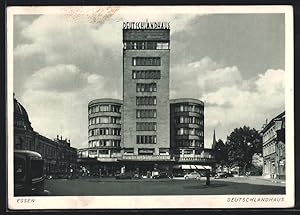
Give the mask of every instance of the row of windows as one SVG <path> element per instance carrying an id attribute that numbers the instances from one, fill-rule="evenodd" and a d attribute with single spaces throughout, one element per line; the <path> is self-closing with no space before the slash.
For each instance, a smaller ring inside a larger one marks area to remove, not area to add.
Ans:
<path id="1" fill-rule="evenodd" d="M 89 141 L 89 147 L 120 147 L 120 140 L 112 140 L 108 139 L 106 140 L 97 140 Z"/>
<path id="2" fill-rule="evenodd" d="M 169 43 L 167 42 L 149 41 L 128 41 L 123 43 L 123 48 L 126 49 L 130 50 L 134 49 L 141 50 L 153 50 L 157 49 L 158 50 L 165 49 L 169 49 Z"/>
<path id="3" fill-rule="evenodd" d="M 93 129 L 90 129 L 89 132 L 89 136 L 102 135 L 121 135 L 121 129 L 119 128 L 97 128 Z"/>
<path id="4" fill-rule="evenodd" d="M 192 116 L 179 116 L 181 117 L 176 117 L 175 120 L 176 123 L 179 124 L 194 124 L 203 125 L 203 120 L 200 119 L 200 118 Z"/>
<path id="5" fill-rule="evenodd" d="M 267 156 L 271 154 L 275 153 L 276 149 L 274 142 L 273 144 L 268 144 L 263 147 L 263 156 Z"/>
<path id="6" fill-rule="evenodd" d="M 175 145 L 175 147 L 202 147 L 202 143 L 198 140 L 176 140 Z"/>
<path id="7" fill-rule="evenodd" d="M 136 97 L 136 105 L 155 105 L 157 104 L 157 100 L 156 96 L 144 96 L 142 97 Z"/>
<path id="8" fill-rule="evenodd" d="M 267 131 L 264 133 L 263 138 L 263 142 L 266 142 L 270 139 L 274 138 L 276 135 L 276 133 L 275 126 L 272 127 Z"/>
<path id="9" fill-rule="evenodd" d="M 157 130 L 157 126 L 156 122 L 137 122 L 136 125 L 136 130 L 139 131 L 155 131 Z"/>
<path id="10" fill-rule="evenodd" d="M 147 155 L 151 154 L 153 155 L 155 151 L 155 149 L 153 148 L 139 148 L 138 150 L 138 154 L 141 155 Z M 169 155 L 169 149 L 163 148 L 159 148 L 159 155 Z M 134 153 L 134 148 L 125 148 L 124 150 L 124 154 L 127 155 L 133 155 Z"/>
<path id="11" fill-rule="evenodd" d="M 179 135 L 192 135 L 203 136 L 204 134 L 204 132 L 202 131 L 199 130 L 201 129 L 189 128 L 179 128 L 178 130 L 177 128 L 176 134 Z"/>
<path id="12" fill-rule="evenodd" d="M 138 135 L 137 134 L 136 139 L 137 144 L 155 144 L 157 143 L 157 139 L 156 135 Z"/>
<path id="13" fill-rule="evenodd" d="M 161 77 L 161 71 L 159 70 L 133 70 L 132 73 L 132 79 L 160 79 Z"/>
<path id="14" fill-rule="evenodd" d="M 89 120 L 89 125 L 97 124 L 101 123 L 102 124 L 119 124 L 121 123 L 121 119 L 120 117 L 106 116 L 100 116 L 98 117 L 94 117 L 90 119 Z"/>
<path id="15" fill-rule="evenodd" d="M 157 90 L 157 84 L 155 83 L 137 83 L 136 86 L 136 92 L 156 92 Z"/>
<path id="16" fill-rule="evenodd" d="M 179 105 L 181 106 L 176 106 L 175 108 L 175 112 L 196 112 L 202 114 L 204 113 L 203 109 L 204 108 L 198 105 Z"/>
<path id="17" fill-rule="evenodd" d="M 157 117 L 157 113 L 155 109 L 138 109 L 140 110 L 136 110 L 136 118 L 155 118 Z"/>
<path id="18" fill-rule="evenodd" d="M 89 110 L 89 114 L 93 113 L 102 112 L 116 112 L 120 113 L 121 109 L 121 107 L 116 105 L 95 105 L 97 106 L 90 107 Z"/>
<path id="19" fill-rule="evenodd" d="M 174 154 L 182 154 L 189 155 L 194 153 L 194 150 L 174 150 Z"/>
<path id="20" fill-rule="evenodd" d="M 160 66 L 161 64 L 161 58 L 159 57 L 133 57 L 132 60 L 132 66 Z"/>

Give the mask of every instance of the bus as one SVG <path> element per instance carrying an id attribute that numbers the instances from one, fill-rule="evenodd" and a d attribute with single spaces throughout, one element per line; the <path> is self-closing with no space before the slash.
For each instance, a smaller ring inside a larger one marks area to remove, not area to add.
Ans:
<path id="1" fill-rule="evenodd" d="M 44 161 L 42 156 L 38 153 L 33 151 L 23 150 L 15 150 L 14 153 L 14 196 L 40 196 L 49 195 L 49 191 L 45 190 L 44 187 L 45 176 L 44 173 Z"/>

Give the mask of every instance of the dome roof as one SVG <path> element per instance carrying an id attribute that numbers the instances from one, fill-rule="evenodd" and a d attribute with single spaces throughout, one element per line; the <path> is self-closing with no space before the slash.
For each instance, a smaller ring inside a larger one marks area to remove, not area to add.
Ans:
<path id="1" fill-rule="evenodd" d="M 29 120 L 28 114 L 25 108 L 14 98 L 14 125 L 18 127 L 21 127 L 25 129 L 33 130 L 31 126 L 31 122 Z"/>

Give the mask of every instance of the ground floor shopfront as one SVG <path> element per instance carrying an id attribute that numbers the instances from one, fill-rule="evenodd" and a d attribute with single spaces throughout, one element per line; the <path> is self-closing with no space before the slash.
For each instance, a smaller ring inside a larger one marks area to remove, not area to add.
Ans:
<path id="1" fill-rule="evenodd" d="M 114 161 L 108 162 L 99 161 L 96 159 L 81 159 L 78 161 L 79 171 L 79 176 L 90 176 L 109 177 L 113 177 L 121 173 L 128 173 L 135 176 L 141 177 L 145 177 L 149 178 L 162 172 L 166 172 L 170 175 L 177 176 L 181 176 L 188 173 L 196 171 L 204 174 L 208 171 L 212 172 L 215 171 L 215 163 L 210 161 L 205 162 L 203 161 L 196 161 L 182 162 L 174 160 L 153 160 L 149 161 L 141 160 L 127 160 L 119 159 Z"/>

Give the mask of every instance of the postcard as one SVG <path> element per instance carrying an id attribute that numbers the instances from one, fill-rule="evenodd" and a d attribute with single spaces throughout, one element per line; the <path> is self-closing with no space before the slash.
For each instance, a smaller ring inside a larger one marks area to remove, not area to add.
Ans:
<path id="1" fill-rule="evenodd" d="M 197 208 L 282 208 L 293 207 L 295 199 L 294 170 L 294 132 L 293 7 L 285 5 L 274 6 L 81 6 L 7 7 L 7 142 L 8 166 L 7 179 L 8 205 L 10 209 L 122 209 Z"/>

